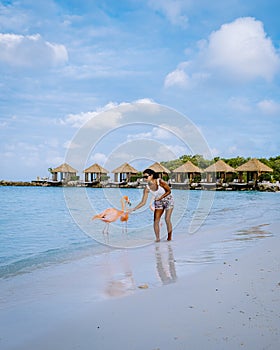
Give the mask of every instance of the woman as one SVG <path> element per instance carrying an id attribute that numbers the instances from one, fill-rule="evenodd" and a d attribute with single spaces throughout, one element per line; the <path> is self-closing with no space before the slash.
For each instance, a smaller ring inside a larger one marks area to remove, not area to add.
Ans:
<path id="1" fill-rule="evenodd" d="M 162 179 L 158 178 L 158 174 L 151 169 L 146 169 L 143 173 L 143 178 L 147 180 L 148 184 L 144 189 L 142 199 L 140 203 L 134 207 L 131 211 L 134 211 L 142 207 L 146 204 L 149 192 L 154 196 L 154 230 L 156 238 L 156 242 L 160 242 L 160 220 L 165 210 L 165 219 L 168 235 L 167 239 L 169 242 L 172 238 L 172 228 L 171 217 L 174 205 L 174 200 L 169 186 Z"/>

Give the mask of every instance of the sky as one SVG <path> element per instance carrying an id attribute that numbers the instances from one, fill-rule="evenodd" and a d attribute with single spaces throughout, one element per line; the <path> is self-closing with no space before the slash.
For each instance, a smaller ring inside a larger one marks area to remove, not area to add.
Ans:
<path id="1" fill-rule="evenodd" d="M 81 178 L 83 169 L 96 162 L 110 170 L 126 161 L 139 168 L 157 161 L 174 159 L 182 155 L 202 152 L 205 157 L 233 158 L 238 156 L 264 158 L 280 155 L 280 29 L 279 23 L 280 4 L 278 0 L 100 0 L 13 0 L 0 2 L 0 180 L 33 180 L 50 175 L 48 170 L 77 157 L 81 141 L 87 144 L 81 157 L 82 161 L 70 165 L 77 166 Z M 181 115 L 186 121 L 187 131 L 182 134 Z M 190 139 L 196 134 L 196 142 Z"/>

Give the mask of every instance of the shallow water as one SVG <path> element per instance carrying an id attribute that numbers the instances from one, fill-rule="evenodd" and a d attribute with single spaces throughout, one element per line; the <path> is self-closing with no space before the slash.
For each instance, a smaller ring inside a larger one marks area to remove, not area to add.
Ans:
<path id="1" fill-rule="evenodd" d="M 111 206 L 120 207 L 120 199 L 122 195 L 128 195 L 134 207 L 140 200 L 142 195 L 142 190 L 134 189 L 96 189 L 39 187 L 0 187 L 0 277 L 12 276 L 32 271 L 52 264 L 56 265 L 84 257 L 98 255 L 111 250 L 110 246 L 117 247 L 130 247 L 135 248 L 151 244 L 154 239 L 152 224 L 152 211 L 147 207 L 131 215 L 126 228 L 119 222 L 110 225 L 109 235 L 102 234 L 104 223 L 90 220 L 94 214 Z M 270 236 L 269 226 L 279 221 L 280 193 L 246 192 L 229 192 L 187 191 L 173 190 L 176 205 L 173 216 L 174 232 L 174 241 L 186 242 L 186 246 L 180 247 L 182 252 L 177 259 L 167 252 L 167 259 L 171 265 L 175 259 L 177 269 L 183 268 L 187 264 L 205 264 L 221 259 L 239 249 L 245 249 L 255 242 Z M 162 277 L 165 283 L 173 278 L 170 274 Z M 164 223 L 162 229 L 162 237 L 166 235 Z"/>

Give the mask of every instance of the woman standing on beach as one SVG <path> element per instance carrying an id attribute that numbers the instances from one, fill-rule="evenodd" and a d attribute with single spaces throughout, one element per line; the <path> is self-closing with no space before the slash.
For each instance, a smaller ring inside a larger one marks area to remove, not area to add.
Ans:
<path id="1" fill-rule="evenodd" d="M 171 217 L 174 206 L 174 200 L 170 188 L 166 182 L 159 178 L 157 173 L 151 169 L 145 169 L 143 173 L 143 178 L 147 180 L 148 184 L 144 189 L 142 199 L 140 203 L 130 210 L 134 211 L 142 207 L 146 204 L 149 192 L 154 196 L 154 230 L 156 238 L 156 242 L 160 242 L 160 219 L 165 211 L 165 219 L 168 235 L 167 239 L 169 242 L 172 238 L 172 228 Z"/>

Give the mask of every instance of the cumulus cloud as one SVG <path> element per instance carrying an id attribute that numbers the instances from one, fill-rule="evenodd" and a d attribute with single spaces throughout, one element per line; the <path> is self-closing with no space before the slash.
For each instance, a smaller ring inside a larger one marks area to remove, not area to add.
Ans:
<path id="1" fill-rule="evenodd" d="M 102 128 L 110 126 L 111 127 L 117 127 L 121 118 L 121 114 L 117 107 L 125 106 L 132 109 L 134 108 L 134 103 L 141 103 L 144 105 L 153 107 L 156 106 L 152 100 L 147 98 L 136 100 L 136 101 L 130 104 L 126 102 L 118 103 L 110 102 L 105 105 L 106 106 L 98 107 L 95 111 L 83 112 L 76 114 L 71 114 L 67 115 L 65 119 L 62 119 L 58 122 L 63 125 L 67 125 L 71 126 L 75 128 L 79 128 L 84 125 L 93 118 L 98 115 L 104 112 L 107 112 L 106 117 L 99 121 L 98 128 Z"/>
<path id="2" fill-rule="evenodd" d="M 262 22 L 256 20 L 250 17 L 239 18 L 230 23 L 222 25 L 220 29 L 212 33 L 209 38 L 209 43 L 205 53 L 206 67 L 219 69 L 232 76 L 249 80 L 260 77 L 266 80 L 270 81 L 279 69 L 280 65 L 280 60 L 270 38 L 268 38 L 264 30 Z"/>
<path id="3" fill-rule="evenodd" d="M 33 68 L 40 67 L 52 67 L 64 64 L 68 61 L 68 53 L 66 47 L 62 45 L 45 41 L 39 34 L 23 36 L 25 35 L 7 34 L 0 34 L 0 62 L 13 67 Z"/>
<path id="4" fill-rule="evenodd" d="M 164 83 L 165 87 L 177 86 L 182 87 L 188 87 L 188 86 L 190 83 L 190 79 L 187 73 L 182 69 L 179 69 L 179 68 L 171 72 L 166 76 L 165 81 Z"/>
<path id="5" fill-rule="evenodd" d="M 75 128 L 79 128 L 89 121 L 90 120 L 101 113 L 106 111 L 106 112 L 111 110 L 112 112 L 109 117 L 110 118 L 103 118 L 102 121 L 99 121 L 98 127 L 101 128 L 105 127 L 109 125 L 113 127 L 118 125 L 118 121 L 121 117 L 118 111 L 114 111 L 114 107 L 115 108 L 120 105 L 115 103 L 111 102 L 103 106 L 98 108 L 94 111 L 87 112 L 83 112 L 76 114 L 71 114 L 67 115 L 65 119 L 59 121 L 63 125 L 67 125 L 71 126 Z"/>
<path id="6" fill-rule="evenodd" d="M 187 88 L 207 79 L 217 77 L 221 79 L 236 81 L 253 81 L 260 78 L 270 82 L 280 70 L 280 57 L 273 45 L 272 41 L 267 35 L 264 30 L 262 22 L 250 17 L 239 18 L 230 23 L 223 24 L 218 30 L 211 33 L 208 39 L 198 42 L 198 52 L 186 66 L 184 62 L 180 63 L 176 69 L 168 74 L 165 79 L 165 87 L 177 86 Z"/>
<path id="7" fill-rule="evenodd" d="M 101 113 L 101 111 L 99 112 L 84 112 L 77 114 L 70 114 L 63 120 L 61 120 L 61 124 L 64 125 L 68 125 L 73 127 L 74 128 L 79 128 L 83 126 L 87 127 L 86 123 Z M 99 121 L 94 124 L 94 128 L 97 129 L 101 129 L 106 128 L 109 126 L 112 128 L 117 127 L 122 116 L 120 112 L 112 110 L 112 111 L 108 110 L 106 114 L 106 118 L 100 118 L 97 120 Z M 92 125 L 87 126 L 92 128 Z"/>

